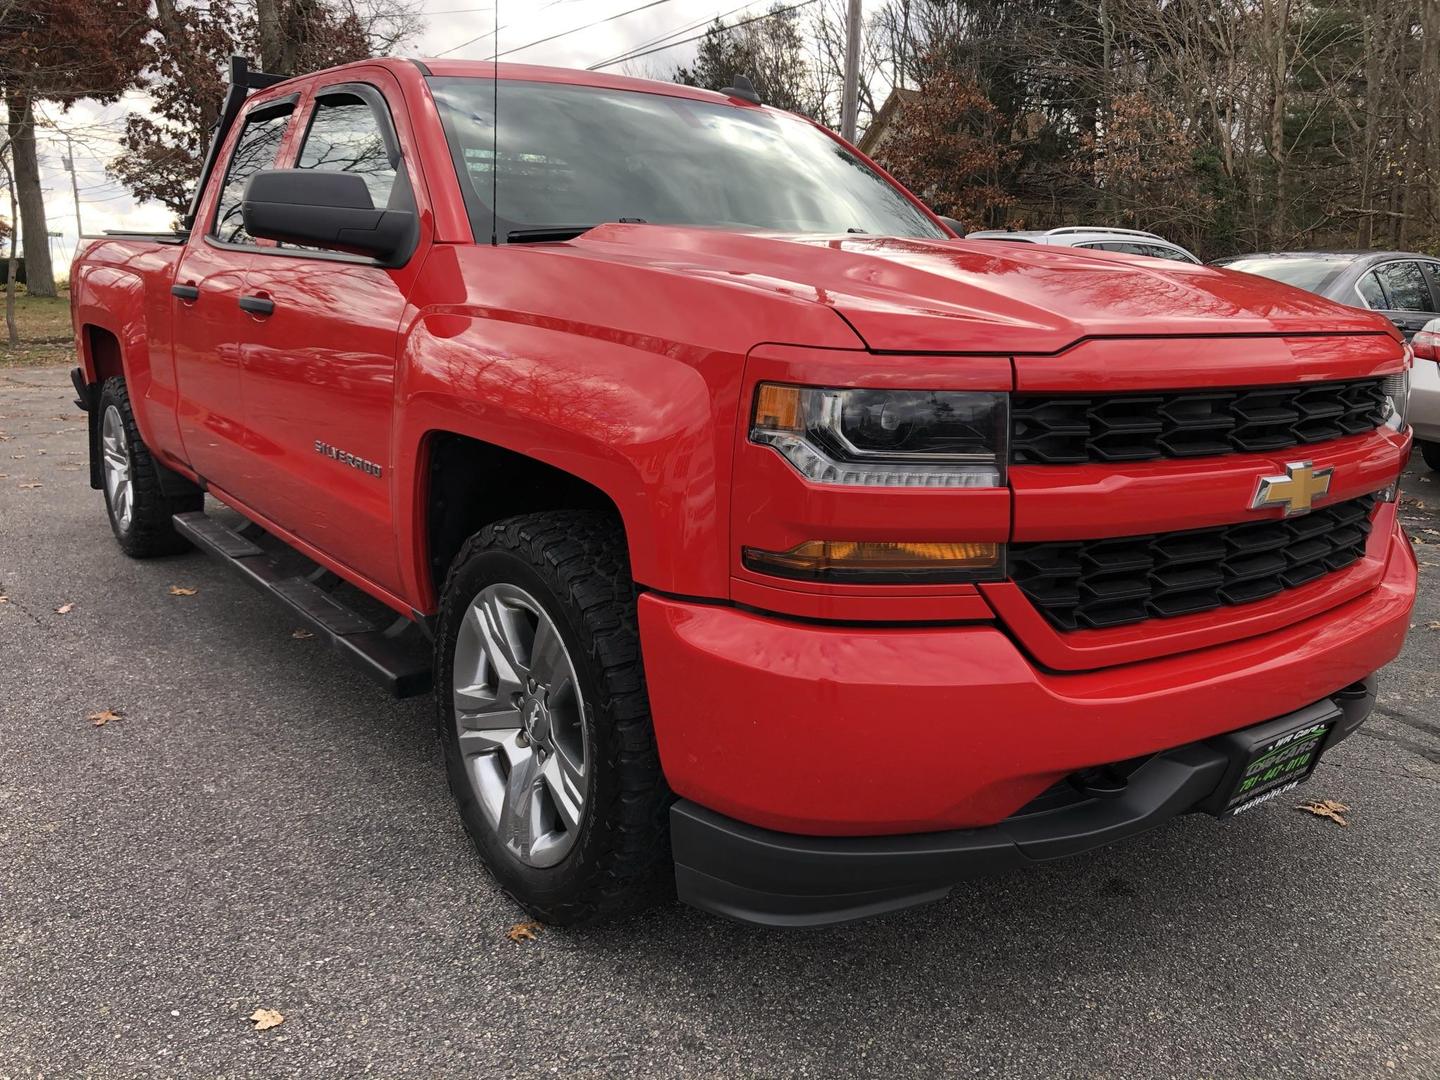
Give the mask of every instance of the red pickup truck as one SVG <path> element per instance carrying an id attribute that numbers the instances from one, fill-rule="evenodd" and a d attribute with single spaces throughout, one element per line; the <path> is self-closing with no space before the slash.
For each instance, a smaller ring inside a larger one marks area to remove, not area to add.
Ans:
<path id="1" fill-rule="evenodd" d="M 859 151 L 805 120 L 762 106 L 742 80 L 722 93 L 585 72 L 449 61 L 378 60 L 285 80 L 236 66 L 221 125 L 182 232 L 91 239 L 72 268 L 79 405 L 90 413 L 92 472 L 122 550 L 143 558 L 200 546 L 286 605 L 338 651 L 401 695 L 434 690 L 449 783 L 480 856 L 503 887 L 541 920 L 571 924 L 633 908 L 671 890 L 698 907 L 761 924 L 804 925 L 859 918 L 942 896 L 966 877 L 1092 849 L 1191 810 L 1234 816 L 1298 784 L 1372 709 L 1375 673 L 1401 649 L 1417 579 L 1414 555 L 1396 519 L 1396 482 L 1409 453 L 1406 346 L 1384 318 L 1250 275 L 1123 255 L 962 239 Z"/>

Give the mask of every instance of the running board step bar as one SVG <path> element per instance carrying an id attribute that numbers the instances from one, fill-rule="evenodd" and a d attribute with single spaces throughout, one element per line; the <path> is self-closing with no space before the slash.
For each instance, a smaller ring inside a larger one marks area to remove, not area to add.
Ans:
<path id="1" fill-rule="evenodd" d="M 308 575 L 284 574 L 276 569 L 266 552 L 245 534 L 261 535 L 258 526 L 248 525 L 239 532 L 201 511 L 173 515 L 174 527 L 201 550 L 230 567 L 253 586 L 287 606 L 314 634 L 328 641 L 334 651 L 400 699 L 430 692 L 432 681 L 429 646 L 419 625 L 399 615 L 384 628 L 346 604 L 326 589 L 339 579 L 320 568 Z"/>

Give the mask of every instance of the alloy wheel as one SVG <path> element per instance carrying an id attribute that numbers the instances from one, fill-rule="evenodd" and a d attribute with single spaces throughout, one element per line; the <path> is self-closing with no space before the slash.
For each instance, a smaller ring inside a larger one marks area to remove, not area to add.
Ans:
<path id="1" fill-rule="evenodd" d="M 121 531 L 128 531 L 133 517 L 133 488 L 131 474 L 131 459 L 123 421 L 117 406 L 110 405 L 103 416 L 101 435 L 104 485 L 112 512 Z"/>
<path id="2" fill-rule="evenodd" d="M 504 847 L 525 865 L 551 867 L 564 858 L 577 840 L 584 812 L 591 752 L 584 722 L 585 704 L 573 661 L 552 618 L 532 595 L 511 583 L 496 583 L 484 588 L 470 603 L 458 632 L 451 675 L 456 732 L 465 771 L 487 824 L 496 832 Z"/>

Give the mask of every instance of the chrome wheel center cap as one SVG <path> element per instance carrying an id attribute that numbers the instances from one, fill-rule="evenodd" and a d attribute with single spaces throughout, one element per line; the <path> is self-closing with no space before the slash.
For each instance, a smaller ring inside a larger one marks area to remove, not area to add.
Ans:
<path id="1" fill-rule="evenodd" d="M 524 729 L 531 742 L 543 745 L 548 742 L 550 731 L 549 713 L 543 701 L 538 697 L 531 697 L 523 704 L 522 713 Z"/>

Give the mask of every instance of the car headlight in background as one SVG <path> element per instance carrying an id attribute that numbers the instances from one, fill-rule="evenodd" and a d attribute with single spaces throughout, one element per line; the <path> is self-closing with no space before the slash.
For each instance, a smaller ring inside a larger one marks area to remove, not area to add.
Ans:
<path id="1" fill-rule="evenodd" d="M 773 448 L 806 478 L 821 484 L 918 487 L 997 487 L 1003 484 L 1008 424 L 1007 397 L 1004 393 L 925 390 L 829 389 L 762 383 L 757 390 L 750 439 Z"/>

